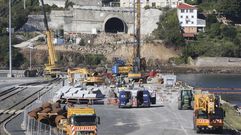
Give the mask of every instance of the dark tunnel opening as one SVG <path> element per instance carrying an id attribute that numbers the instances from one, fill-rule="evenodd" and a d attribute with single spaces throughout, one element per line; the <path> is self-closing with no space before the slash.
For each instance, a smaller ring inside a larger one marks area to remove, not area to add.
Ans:
<path id="1" fill-rule="evenodd" d="M 124 32 L 125 32 L 125 26 L 124 22 L 120 19 L 116 18 L 110 18 L 105 24 L 105 32 L 111 33 Z"/>

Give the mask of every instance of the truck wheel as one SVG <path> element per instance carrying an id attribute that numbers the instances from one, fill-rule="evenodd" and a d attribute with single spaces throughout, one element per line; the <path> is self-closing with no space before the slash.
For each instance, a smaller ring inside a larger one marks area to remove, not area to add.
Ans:
<path id="1" fill-rule="evenodd" d="M 178 103 L 178 110 L 182 110 L 182 106 L 181 103 Z"/>
<path id="2" fill-rule="evenodd" d="M 180 110 L 180 103 L 178 101 L 178 110 Z"/>
<path id="3" fill-rule="evenodd" d="M 201 133 L 201 128 L 197 127 L 196 128 L 196 133 Z"/>
<path id="4" fill-rule="evenodd" d="M 197 128 L 194 122 L 193 124 L 193 130 L 196 130 Z"/>
<path id="5" fill-rule="evenodd" d="M 222 134 L 223 132 L 223 127 L 219 127 L 216 129 L 217 133 Z"/>

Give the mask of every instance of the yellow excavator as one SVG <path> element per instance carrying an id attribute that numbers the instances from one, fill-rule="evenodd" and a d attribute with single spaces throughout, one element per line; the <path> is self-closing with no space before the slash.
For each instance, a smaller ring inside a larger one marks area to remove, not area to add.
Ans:
<path id="1" fill-rule="evenodd" d="M 68 74 L 68 78 L 69 84 L 74 85 L 79 82 L 80 83 L 84 83 L 88 85 L 100 84 L 104 83 L 104 78 L 98 75 L 97 73 L 89 71 L 87 68 L 83 68 L 77 67 L 75 68 L 69 68 L 67 72 Z"/>
<path id="2" fill-rule="evenodd" d="M 52 34 L 50 30 L 48 25 L 46 13 L 43 0 L 39 0 L 41 1 L 42 9 L 42 11 L 44 15 L 44 25 L 46 29 L 46 32 L 45 32 L 47 40 L 48 52 L 49 56 L 48 57 L 48 62 L 49 60 L 48 64 L 45 64 L 44 75 L 45 76 L 49 76 L 53 78 L 58 77 L 61 73 L 61 69 L 57 64 L 56 52 L 52 41 Z"/>

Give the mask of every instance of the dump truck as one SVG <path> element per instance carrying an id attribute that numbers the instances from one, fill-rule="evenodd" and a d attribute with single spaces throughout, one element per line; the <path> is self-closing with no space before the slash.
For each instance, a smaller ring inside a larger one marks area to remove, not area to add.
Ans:
<path id="1" fill-rule="evenodd" d="M 191 89 L 183 89 L 179 91 L 178 102 L 178 108 L 179 110 L 186 109 L 192 109 L 193 107 L 193 93 Z"/>
<path id="2" fill-rule="evenodd" d="M 65 130 L 67 135 L 97 135 L 97 125 L 100 124 L 100 117 L 96 116 L 96 112 L 94 108 L 87 107 L 83 108 L 74 107 L 70 107 L 67 111 L 67 119 L 62 119 L 59 124 L 58 127 Z"/>
<path id="3" fill-rule="evenodd" d="M 194 131 L 195 129 L 197 133 L 200 133 L 202 131 L 211 130 L 215 130 L 221 133 L 223 129 L 224 123 L 225 112 L 222 108 L 220 102 L 220 97 L 213 95 L 215 94 L 205 93 L 206 94 L 200 93 L 202 94 L 195 94 L 194 97 L 194 114 L 193 119 Z"/>

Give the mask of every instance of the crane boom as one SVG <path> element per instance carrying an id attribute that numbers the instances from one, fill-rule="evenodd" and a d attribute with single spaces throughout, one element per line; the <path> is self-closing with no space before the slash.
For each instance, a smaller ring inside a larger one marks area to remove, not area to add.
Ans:
<path id="1" fill-rule="evenodd" d="M 54 78 L 54 77 L 58 77 L 61 73 L 61 69 L 57 66 L 56 61 L 57 63 L 56 52 L 54 46 L 52 42 L 52 34 L 50 30 L 48 25 L 46 13 L 43 0 L 39 0 L 41 1 L 42 9 L 42 11 L 44 15 L 44 23 L 46 30 L 46 34 L 48 50 L 49 55 L 48 58 L 48 64 L 45 64 L 45 68 L 44 73 L 45 76 L 49 76 L 49 75 Z"/>
<path id="2" fill-rule="evenodd" d="M 44 17 L 44 23 L 46 30 L 47 43 L 49 56 L 48 61 L 49 59 L 49 64 L 47 65 L 51 66 L 55 66 L 57 61 L 56 57 L 56 53 L 52 42 L 52 37 L 51 32 L 48 25 L 46 13 L 44 5 L 44 1 L 42 0 L 41 0 L 42 10 Z"/>

